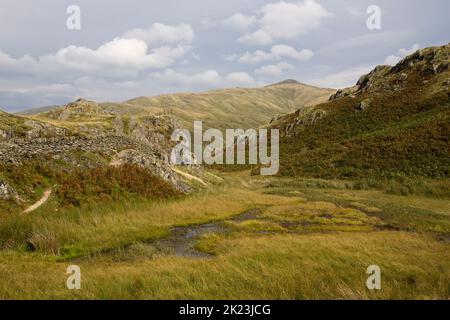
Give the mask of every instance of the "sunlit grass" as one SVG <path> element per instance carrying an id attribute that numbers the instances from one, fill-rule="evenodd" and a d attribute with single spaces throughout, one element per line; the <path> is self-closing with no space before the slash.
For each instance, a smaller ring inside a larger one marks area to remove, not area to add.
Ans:
<path id="1" fill-rule="evenodd" d="M 51 203 L 29 215 L 13 215 L 0 222 L 0 235 L 4 248 L 0 253 L 0 298 L 9 299 L 16 298 L 187 299 L 407 299 L 450 299 L 450 243 L 437 239 L 449 237 L 450 227 L 449 200 L 444 198 L 390 195 L 380 190 L 358 190 L 343 188 L 340 181 L 329 181 L 321 188 L 305 187 L 305 181 L 299 185 L 294 179 L 281 179 L 276 184 L 273 178 L 249 177 L 246 173 L 222 174 L 223 181 L 191 195 L 176 199 L 157 201 L 118 202 L 101 206 L 56 211 L 57 203 Z M 223 228 L 223 232 L 202 234 L 194 243 L 194 249 L 209 255 L 201 258 L 177 256 L 160 250 L 150 241 L 170 234 L 170 228 L 197 225 L 215 221 Z M 366 268 L 373 264 L 380 265 L 382 272 L 382 291 L 371 292 L 366 287 Z M 76 292 L 66 289 L 66 267 L 71 264 L 80 265 L 82 272 L 82 289 Z M 244 219 L 232 219 L 253 208 L 261 209 Z M 35 252 L 29 252 L 30 242 L 34 245 Z"/>
<path id="2" fill-rule="evenodd" d="M 82 269 L 82 290 L 70 291 L 65 288 L 65 269 L 69 263 L 55 263 L 38 256 L 4 252 L 0 255 L 2 279 L 0 283 L 0 298 L 110 298 L 129 299 L 141 298 L 150 299 L 316 299 L 320 298 L 341 299 L 397 299 L 401 298 L 430 299 L 450 297 L 450 252 L 447 245 L 417 235 L 399 232 L 375 232 L 367 234 L 363 233 L 297 235 L 266 235 L 218 240 L 221 254 L 212 258 L 200 259 L 155 255 L 131 261 L 114 261 L 107 257 L 77 263 Z M 382 271 L 382 290 L 373 293 L 365 287 L 367 266 L 378 264 Z"/>

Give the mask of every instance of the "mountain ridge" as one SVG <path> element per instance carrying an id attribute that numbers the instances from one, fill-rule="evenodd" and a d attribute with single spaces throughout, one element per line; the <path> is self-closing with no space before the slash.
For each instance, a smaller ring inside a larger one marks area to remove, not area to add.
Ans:
<path id="1" fill-rule="evenodd" d="M 312 106 L 326 101 L 336 90 L 320 88 L 295 82 L 288 81 L 284 83 L 280 83 L 273 86 L 257 88 L 234 88 L 218 89 L 200 93 L 188 93 L 166 94 L 154 96 L 143 96 L 131 99 L 122 103 L 98 102 L 92 102 L 99 111 L 103 110 L 105 114 L 112 114 L 127 117 L 149 115 L 153 116 L 163 113 L 170 113 L 177 117 L 183 128 L 192 129 L 194 120 L 202 120 L 205 126 L 220 129 L 258 127 L 267 123 L 274 117 L 291 112 L 301 107 Z M 82 103 L 86 99 L 78 99 L 77 101 L 41 113 L 25 112 L 28 116 L 43 121 L 65 121 L 63 114 L 69 112 L 67 107 Z"/>
<path id="2" fill-rule="evenodd" d="M 291 112 L 299 107 L 313 105 L 325 101 L 337 91 L 333 89 L 321 88 L 301 83 L 295 80 L 288 79 L 281 82 L 258 88 L 230 88 L 216 89 L 198 93 L 189 93 L 189 92 L 136 97 L 119 103 L 113 102 L 94 102 L 100 107 L 119 114 L 127 115 L 127 113 L 141 115 L 145 114 L 154 115 L 165 112 L 172 112 L 179 117 L 182 124 L 190 129 L 194 120 L 203 120 L 207 126 L 223 129 L 227 126 L 255 127 L 262 125 L 270 121 L 273 117 Z M 44 120 L 48 117 L 55 118 L 51 114 L 55 112 L 62 112 L 65 107 L 74 103 L 75 101 L 64 106 L 42 107 L 22 111 L 16 114 L 29 116 Z M 240 112 L 244 112 L 241 121 L 233 121 L 231 115 Z M 188 116 L 189 111 L 193 116 Z M 218 118 L 226 118 L 225 120 Z"/>

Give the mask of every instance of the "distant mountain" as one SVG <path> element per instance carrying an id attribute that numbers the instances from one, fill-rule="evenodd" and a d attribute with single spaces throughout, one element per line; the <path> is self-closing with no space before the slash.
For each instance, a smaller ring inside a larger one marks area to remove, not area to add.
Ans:
<path id="1" fill-rule="evenodd" d="M 170 165 L 169 158 L 173 144 L 170 140 L 171 132 L 180 127 L 191 128 L 195 120 L 204 120 L 205 127 L 228 128 L 241 128 L 256 127 L 268 122 L 275 116 L 327 100 L 335 92 L 290 81 L 259 89 L 226 89 L 197 94 L 177 94 L 138 98 L 122 103 L 101 103 L 80 99 L 63 106 L 48 107 L 25 111 L 21 115 L 0 112 L 0 210 L 17 210 L 36 200 L 38 194 L 35 190 L 49 190 L 57 184 L 57 198 L 60 205 L 65 206 L 136 196 L 153 197 L 164 197 L 190 191 L 189 187 Z"/>
<path id="2" fill-rule="evenodd" d="M 292 176 L 311 176 L 325 178 L 363 178 L 418 177 L 447 177 L 450 173 L 450 69 L 450 45 L 420 50 L 402 60 L 394 67 L 378 66 L 370 73 L 361 77 L 356 86 L 339 91 L 331 97 L 329 102 L 320 104 L 312 108 L 300 109 L 271 123 L 271 127 L 280 129 L 283 135 L 281 142 L 280 174 Z"/>
<path id="3" fill-rule="evenodd" d="M 216 90 L 203 93 L 190 93 L 168 94 L 150 97 L 140 97 L 121 103 L 97 103 L 97 107 L 106 113 L 118 115 L 125 117 L 133 117 L 147 115 L 157 115 L 165 112 L 170 113 L 177 118 L 182 126 L 191 129 L 195 120 L 203 120 L 205 127 L 212 127 L 221 129 L 230 128 L 242 128 L 257 127 L 266 123 L 276 116 L 287 114 L 305 106 L 312 106 L 326 101 L 336 91 L 331 89 L 324 89 L 303 84 L 294 80 L 287 80 L 267 87 L 251 89 L 235 88 Z M 20 114 L 32 115 L 41 120 L 48 120 L 70 122 L 63 114 L 66 107 L 52 107 L 41 110 L 36 109 L 22 112 Z M 89 115 L 85 114 L 84 120 L 88 120 Z"/>
<path id="4" fill-rule="evenodd" d="M 22 115 L 33 115 L 45 112 L 61 107 L 62 106 L 56 105 L 52 105 L 50 106 L 46 106 L 34 108 L 29 109 L 18 112 L 15 114 Z"/>

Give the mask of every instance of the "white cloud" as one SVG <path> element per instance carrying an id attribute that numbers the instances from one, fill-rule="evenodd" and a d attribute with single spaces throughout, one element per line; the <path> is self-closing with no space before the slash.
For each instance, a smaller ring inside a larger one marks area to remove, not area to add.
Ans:
<path id="1" fill-rule="evenodd" d="M 414 53 L 415 52 L 420 49 L 420 48 L 419 44 L 414 44 L 410 49 L 401 48 L 398 52 L 401 56 L 405 57 L 409 55 Z"/>
<path id="2" fill-rule="evenodd" d="M 194 85 L 192 86 L 206 85 L 210 86 L 219 85 L 223 80 L 221 76 L 217 71 L 213 70 L 209 70 L 201 73 L 197 73 L 192 75 L 188 75 L 181 73 L 177 72 L 172 69 L 167 69 L 160 73 L 161 72 L 152 73 L 151 76 L 159 81 L 177 85 Z"/>
<path id="3" fill-rule="evenodd" d="M 263 66 L 259 68 L 255 71 L 255 74 L 263 76 L 273 76 L 271 77 L 279 76 L 286 70 L 294 68 L 293 67 L 293 66 L 289 64 L 284 62 L 280 62 L 280 63 L 273 65 L 269 65 Z"/>
<path id="4" fill-rule="evenodd" d="M 238 55 L 237 54 L 234 54 L 226 56 L 223 58 L 227 61 L 235 61 L 238 57 Z"/>
<path id="5" fill-rule="evenodd" d="M 394 65 L 398 63 L 402 58 L 396 55 L 391 55 L 387 57 L 386 56 L 384 63 L 386 65 Z"/>
<path id="6" fill-rule="evenodd" d="M 390 47 L 408 38 L 414 37 L 414 31 L 411 29 L 400 29 L 396 30 L 364 33 L 364 34 L 357 36 L 343 39 L 339 37 L 336 37 L 337 40 L 322 47 L 318 52 L 321 56 L 332 57 L 336 56 L 337 54 L 344 55 L 355 54 L 355 52 L 373 52 L 375 48 L 380 49 Z"/>
<path id="7" fill-rule="evenodd" d="M 239 38 L 239 41 L 248 44 L 258 44 L 260 45 L 272 43 L 275 39 L 291 39 L 307 33 L 311 30 L 318 28 L 324 18 L 332 15 L 321 5 L 314 0 L 304 0 L 306 1 L 296 3 L 280 2 L 267 4 L 258 11 L 258 21 L 259 29 L 252 33 L 249 33 Z"/>
<path id="8" fill-rule="evenodd" d="M 194 31 L 191 26 L 187 24 L 171 25 L 166 25 L 159 23 L 154 23 L 147 29 L 135 29 L 127 32 L 123 34 L 123 38 L 130 38 L 139 39 L 145 42 L 150 46 L 160 43 L 171 44 L 189 44 L 193 41 L 195 36 Z"/>
<path id="9" fill-rule="evenodd" d="M 240 86 L 244 87 L 256 85 L 255 80 L 245 72 L 237 72 L 231 73 L 225 76 L 220 75 L 216 70 L 210 70 L 203 72 L 191 74 L 186 74 L 178 72 L 172 69 L 167 69 L 163 72 L 157 72 L 150 74 L 151 78 L 160 82 L 166 83 L 173 86 L 184 86 L 192 88 L 201 87 L 208 87 L 212 88 Z"/>
<path id="10" fill-rule="evenodd" d="M 58 79 L 74 79 L 88 74 L 103 78 L 134 76 L 149 69 L 166 68 L 182 57 L 190 50 L 190 46 L 184 44 L 183 41 L 189 41 L 189 37 L 180 36 L 183 32 L 175 32 L 178 28 L 159 24 L 154 24 L 151 28 L 173 31 L 153 37 L 153 41 L 147 38 L 147 42 L 139 38 L 125 38 L 119 37 L 107 42 L 95 49 L 73 45 L 60 49 L 54 53 L 35 57 L 28 55 L 18 58 L 13 58 L 0 51 L 0 73 L 19 74 L 30 74 L 45 79 L 53 78 Z M 148 42 L 161 42 L 172 43 L 163 46 L 151 47 Z M 181 42 L 176 45 L 175 40 L 179 40 Z"/>
<path id="11" fill-rule="evenodd" d="M 148 72 L 169 67 L 176 62 L 182 61 L 191 48 L 189 44 L 193 40 L 194 35 L 191 27 L 187 25 L 169 26 L 155 23 L 147 30 L 134 30 L 94 48 L 72 45 L 59 49 L 54 52 L 39 56 L 25 55 L 21 57 L 13 57 L 0 50 L 0 101 L 14 108 L 50 104 L 51 100 L 55 103 L 66 102 L 76 97 L 85 96 L 92 99 L 117 98 L 137 93 L 141 96 L 143 92 L 153 88 L 147 85 L 146 78 Z M 215 75 L 211 73 L 194 76 L 194 81 L 200 83 L 204 77 L 204 83 L 214 82 Z M 195 60 L 201 59 L 198 54 L 193 53 L 191 57 Z"/>
<path id="12" fill-rule="evenodd" d="M 394 65 L 401 61 L 403 58 L 415 52 L 420 49 L 420 46 L 418 44 L 414 44 L 410 49 L 404 48 L 399 49 L 397 53 L 398 54 L 387 56 L 384 62 L 387 65 Z"/>
<path id="13" fill-rule="evenodd" d="M 264 61 L 269 61 L 274 59 L 274 58 L 273 54 L 269 52 L 270 53 L 260 50 L 258 50 L 252 53 L 248 52 L 247 52 L 241 56 L 238 60 L 238 62 L 243 63 L 250 63 L 255 64 L 260 63 Z"/>
<path id="14" fill-rule="evenodd" d="M 310 60 L 313 56 L 314 54 L 311 50 L 307 49 L 304 49 L 300 51 L 298 51 L 294 48 L 290 46 L 286 45 L 277 45 L 272 47 L 271 51 L 273 55 L 277 58 L 282 57 L 287 57 L 295 60 L 304 61 Z"/>
<path id="15" fill-rule="evenodd" d="M 236 72 L 228 75 L 226 79 L 229 85 L 236 86 L 250 86 L 255 85 L 255 80 L 249 75 L 245 72 Z"/>
<path id="16" fill-rule="evenodd" d="M 267 61 L 279 60 L 283 58 L 289 58 L 295 60 L 301 61 L 305 61 L 309 60 L 313 57 L 314 53 L 308 49 L 304 49 L 299 51 L 292 47 L 287 45 L 276 45 L 271 48 L 270 52 L 266 52 L 261 50 L 258 50 L 252 53 L 247 52 L 241 56 L 238 60 L 241 63 L 250 63 L 255 64 Z"/>
<path id="17" fill-rule="evenodd" d="M 237 13 L 224 20 L 223 23 L 225 26 L 230 27 L 234 29 L 241 30 L 246 30 L 255 24 L 257 20 L 255 16 L 248 16 L 241 13 Z"/>
<path id="18" fill-rule="evenodd" d="M 357 81 L 362 75 L 366 74 L 372 70 L 374 66 L 366 66 L 362 67 L 356 67 L 346 70 L 316 78 L 309 81 L 310 84 L 315 85 L 320 87 L 335 88 L 337 89 L 342 88 L 350 87 L 355 85 Z"/>
<path id="19" fill-rule="evenodd" d="M 247 34 L 239 38 L 238 41 L 242 43 L 256 45 L 265 45 L 269 44 L 273 42 L 273 37 L 265 31 L 261 29 L 249 34 Z"/>

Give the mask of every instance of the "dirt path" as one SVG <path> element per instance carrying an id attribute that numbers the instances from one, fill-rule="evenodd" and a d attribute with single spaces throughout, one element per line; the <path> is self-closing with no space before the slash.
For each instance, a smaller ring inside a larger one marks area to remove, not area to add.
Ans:
<path id="1" fill-rule="evenodd" d="M 52 189 L 50 188 L 45 191 L 41 199 L 34 204 L 29 207 L 24 211 L 22 212 L 25 214 L 29 213 L 37 209 L 45 203 L 49 198 L 52 193 Z"/>
<path id="2" fill-rule="evenodd" d="M 172 168 L 174 172 L 178 173 L 179 174 L 190 180 L 194 180 L 200 183 L 204 186 L 208 186 L 207 185 L 203 180 L 188 173 L 182 171 L 175 168 Z"/>

